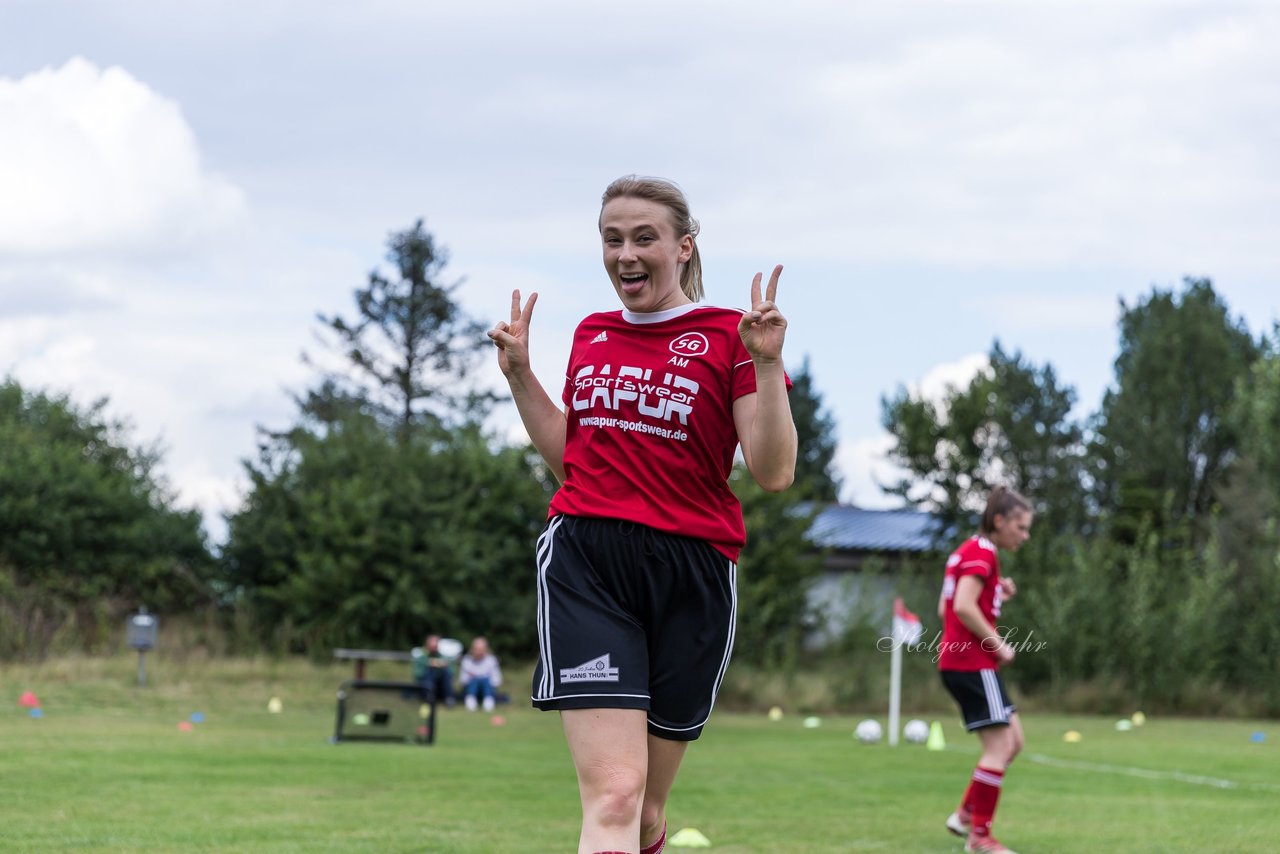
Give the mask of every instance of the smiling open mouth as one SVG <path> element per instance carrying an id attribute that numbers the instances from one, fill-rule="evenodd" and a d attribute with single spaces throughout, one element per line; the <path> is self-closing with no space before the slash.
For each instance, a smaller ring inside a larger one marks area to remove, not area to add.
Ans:
<path id="1" fill-rule="evenodd" d="M 649 278 L 648 274 L 642 273 L 635 273 L 633 274 L 619 274 L 619 280 L 623 289 L 628 292 L 633 292 L 639 289 L 647 282 Z"/>

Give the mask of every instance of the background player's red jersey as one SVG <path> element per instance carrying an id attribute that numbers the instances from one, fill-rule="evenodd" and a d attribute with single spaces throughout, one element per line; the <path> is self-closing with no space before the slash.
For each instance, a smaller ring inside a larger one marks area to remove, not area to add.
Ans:
<path id="1" fill-rule="evenodd" d="M 550 513 L 629 520 L 670 533 L 705 540 L 735 562 L 746 536 L 739 502 L 727 485 L 738 441 L 732 410 L 735 399 L 756 391 L 755 367 L 738 334 L 739 310 L 690 305 L 651 314 L 616 311 L 593 314 L 582 321 L 575 332 L 563 395 L 567 419 L 563 485 L 552 499 Z"/>
<path id="2" fill-rule="evenodd" d="M 940 670 L 972 671 L 999 668 L 999 662 L 992 649 L 984 649 L 980 639 L 961 622 L 954 612 L 954 596 L 960 578 L 971 574 L 984 582 L 977 601 L 980 611 L 993 626 L 997 623 L 1001 608 L 1001 597 L 998 554 L 995 545 L 985 537 L 975 536 L 962 543 L 947 560 L 943 589 L 944 609 L 943 635 L 938 666 Z"/>

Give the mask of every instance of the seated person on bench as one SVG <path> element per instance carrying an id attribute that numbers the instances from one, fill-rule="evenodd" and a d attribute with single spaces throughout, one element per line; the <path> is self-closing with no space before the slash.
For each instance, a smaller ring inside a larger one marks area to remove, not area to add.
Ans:
<path id="1" fill-rule="evenodd" d="M 473 641 L 467 655 L 463 656 L 461 663 L 461 683 L 467 709 L 474 711 L 480 702 L 486 711 L 491 711 L 495 704 L 496 690 L 502 683 L 502 676 L 498 660 L 489 650 L 487 639 L 483 637 L 476 637 Z"/>
<path id="2" fill-rule="evenodd" d="M 434 634 L 426 637 L 423 647 L 413 649 L 413 671 L 414 679 L 439 702 L 451 707 L 454 703 L 451 659 L 443 654 L 439 649 L 440 637 Z"/>

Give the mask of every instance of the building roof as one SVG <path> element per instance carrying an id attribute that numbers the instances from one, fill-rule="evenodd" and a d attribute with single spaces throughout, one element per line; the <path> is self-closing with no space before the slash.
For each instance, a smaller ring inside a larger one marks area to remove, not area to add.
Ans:
<path id="1" fill-rule="evenodd" d="M 809 539 L 818 547 L 853 551 L 926 552 L 935 549 L 937 537 L 937 520 L 930 514 L 913 510 L 868 510 L 849 505 L 831 505 L 818 514 L 809 530 Z"/>

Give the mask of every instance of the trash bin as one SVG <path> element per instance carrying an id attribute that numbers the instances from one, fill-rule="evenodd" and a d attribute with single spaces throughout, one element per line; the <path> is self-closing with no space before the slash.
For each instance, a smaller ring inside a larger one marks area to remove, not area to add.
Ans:
<path id="1" fill-rule="evenodd" d="M 138 675 L 138 685 L 145 684 L 145 653 L 154 647 L 157 639 L 159 621 L 156 616 L 148 613 L 145 607 L 140 607 L 138 613 L 129 616 L 126 624 L 127 642 L 130 647 L 135 649 L 139 652 Z"/>
<path id="2" fill-rule="evenodd" d="M 148 613 L 145 607 L 141 607 L 139 612 L 130 616 L 127 623 L 127 639 L 129 647 L 143 651 L 150 650 L 155 646 L 158 629 L 158 618 Z"/>

